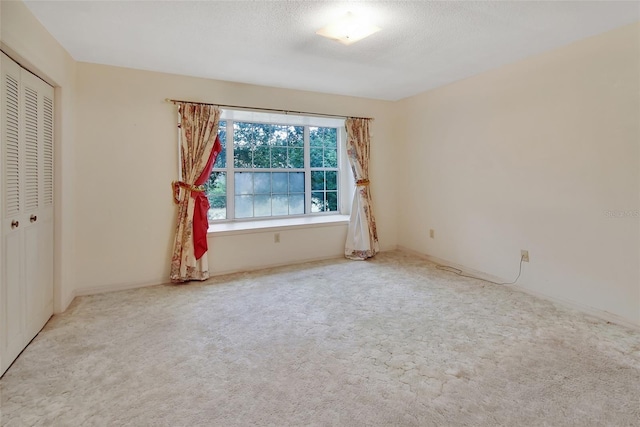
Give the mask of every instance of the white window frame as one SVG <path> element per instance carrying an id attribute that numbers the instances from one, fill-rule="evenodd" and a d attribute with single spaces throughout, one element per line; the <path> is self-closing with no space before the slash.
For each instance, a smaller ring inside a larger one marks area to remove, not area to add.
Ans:
<path id="1" fill-rule="evenodd" d="M 346 153 L 346 134 L 344 124 L 345 119 L 272 113 L 267 113 L 258 111 L 223 109 L 221 113 L 220 121 L 226 122 L 226 166 L 222 168 L 213 168 L 212 172 L 224 172 L 226 176 L 226 199 L 227 219 L 209 220 L 211 225 L 230 223 L 251 223 L 271 221 L 298 223 L 303 218 L 316 217 L 342 217 L 349 215 L 355 186 L 353 176 Z M 304 171 L 305 177 L 305 213 L 297 215 L 266 216 L 260 217 L 235 218 L 235 187 L 234 173 L 244 171 L 256 172 L 265 171 L 272 172 L 283 172 Z M 276 168 L 238 168 L 234 167 L 233 128 L 233 122 L 243 122 L 290 126 L 304 126 L 304 169 Z M 338 195 L 338 210 L 329 212 L 311 212 L 311 172 L 318 169 L 310 167 L 309 127 L 328 127 L 337 129 L 337 155 L 338 165 L 337 169 L 338 183 L 337 187 Z"/>

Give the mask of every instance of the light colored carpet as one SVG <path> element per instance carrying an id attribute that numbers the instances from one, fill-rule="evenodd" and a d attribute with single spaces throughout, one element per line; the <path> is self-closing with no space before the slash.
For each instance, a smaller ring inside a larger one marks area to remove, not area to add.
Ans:
<path id="1" fill-rule="evenodd" d="M 419 257 L 391 251 L 366 262 L 335 260 L 216 278 L 204 284 L 162 286 L 77 298 L 66 313 L 54 317 L 0 381 L 2 425 L 111 426 L 246 426 L 250 425 L 439 426 L 628 426 L 640 424 L 640 333 L 561 308 L 510 288 L 459 277 L 439 270 Z"/>

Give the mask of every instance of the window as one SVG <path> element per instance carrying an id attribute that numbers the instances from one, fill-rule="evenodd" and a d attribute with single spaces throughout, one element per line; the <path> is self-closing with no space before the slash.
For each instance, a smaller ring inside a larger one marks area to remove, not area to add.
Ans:
<path id="1" fill-rule="evenodd" d="M 343 137 L 343 120 L 224 110 L 221 119 L 218 132 L 223 148 L 216 161 L 210 177 L 205 186 L 211 207 L 209 213 L 209 220 L 238 220 L 311 215 L 327 215 L 341 213 L 344 202 L 344 192 L 340 189 L 344 159 L 341 153 Z"/>

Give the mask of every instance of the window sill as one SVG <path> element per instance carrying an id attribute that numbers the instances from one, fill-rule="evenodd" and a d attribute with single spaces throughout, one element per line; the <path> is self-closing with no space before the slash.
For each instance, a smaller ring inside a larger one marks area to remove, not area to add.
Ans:
<path id="1" fill-rule="evenodd" d="M 213 236 L 243 234 L 258 232 L 281 231 L 284 229 L 299 229 L 331 226 L 340 225 L 348 225 L 350 215 L 320 215 L 318 216 L 313 216 L 267 220 L 249 221 L 244 221 L 209 224 L 208 236 Z"/>

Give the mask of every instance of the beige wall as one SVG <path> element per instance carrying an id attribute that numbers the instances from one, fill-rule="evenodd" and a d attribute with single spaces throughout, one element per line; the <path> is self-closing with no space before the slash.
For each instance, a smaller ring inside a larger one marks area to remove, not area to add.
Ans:
<path id="1" fill-rule="evenodd" d="M 172 203 L 170 184 L 177 176 L 177 159 L 176 108 L 163 100 L 169 98 L 271 108 L 375 117 L 372 127 L 372 187 L 382 249 L 394 249 L 396 245 L 395 175 L 392 170 L 397 150 L 393 136 L 392 103 L 386 102 L 248 85 L 83 63 L 77 65 L 77 148 L 78 200 L 76 213 L 77 285 L 79 292 L 141 284 L 153 284 L 167 282 L 176 208 Z M 265 266 L 340 255 L 343 251 L 345 226 L 283 231 L 280 245 L 274 245 L 272 233 L 260 233 L 222 236 L 210 238 L 210 268 L 213 273 L 242 270 Z"/>
<path id="2" fill-rule="evenodd" d="M 75 288 L 75 250 L 74 246 L 75 192 L 75 160 L 74 156 L 75 138 L 74 112 L 75 108 L 75 62 L 71 57 L 40 24 L 21 1 L 0 1 L 0 38 L 2 50 L 22 65 L 48 82 L 55 87 L 55 187 L 55 221 L 54 226 L 55 246 L 54 269 L 54 311 L 59 312 L 65 309 L 73 297 Z"/>
<path id="3" fill-rule="evenodd" d="M 229 235 L 224 234 L 216 236 L 209 240 L 209 266 L 215 274 L 221 274 L 240 271 L 244 271 L 248 268 L 257 268 L 278 266 L 318 259 L 333 258 L 343 256 L 347 229 L 347 224 L 336 225 L 324 224 L 313 227 L 302 227 L 293 229 L 260 231 L 255 230 L 245 233 Z M 275 232 L 279 233 L 279 243 L 274 244 L 274 236 Z"/>
<path id="4" fill-rule="evenodd" d="M 20 2 L 0 2 L 0 40 L 3 50 L 56 87 L 56 204 L 55 311 L 64 310 L 75 292 L 166 282 L 175 210 L 171 204 L 169 184 L 177 175 L 175 108 L 162 101 L 167 97 L 190 100 L 373 117 L 372 186 L 382 250 L 402 246 L 510 280 L 517 272 L 520 249 L 529 249 L 532 262 L 525 264 L 519 284 L 532 291 L 589 308 L 605 311 L 640 325 L 640 219 L 635 215 L 640 207 L 639 25 L 629 26 L 395 103 L 246 85 L 74 62 Z M 282 231 L 280 246 L 273 246 L 273 232 L 217 236 L 211 242 L 210 260 L 213 273 L 340 255 L 344 225 Z M 320 240 L 322 244 L 310 251 L 308 242 Z M 428 229 L 435 229 L 435 240 L 428 237 Z M 622 217 L 606 216 L 606 212 L 622 213 Z"/>
<path id="5" fill-rule="evenodd" d="M 521 249 L 530 250 L 531 263 L 525 264 L 519 284 L 532 291 L 589 308 L 605 311 L 640 325 L 640 232 L 639 221 L 640 69 L 640 25 L 627 26 L 400 102 L 405 113 L 401 173 L 402 192 L 399 203 L 399 242 L 402 246 L 506 279 L 516 278 Z M 610 218 L 606 211 L 630 212 L 628 217 Z M 429 239 L 428 230 L 435 229 L 435 239 Z"/>

